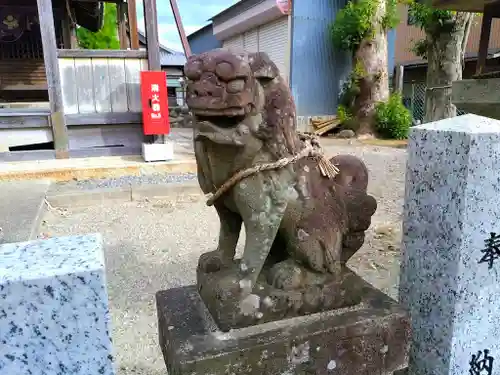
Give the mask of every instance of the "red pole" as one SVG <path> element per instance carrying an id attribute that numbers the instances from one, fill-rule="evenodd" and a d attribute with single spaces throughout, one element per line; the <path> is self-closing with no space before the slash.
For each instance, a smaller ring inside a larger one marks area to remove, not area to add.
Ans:
<path id="1" fill-rule="evenodd" d="M 191 51 L 185 32 L 180 15 L 176 0 L 170 0 L 170 2 L 174 17 L 177 27 L 186 58 L 190 57 L 191 55 Z"/>

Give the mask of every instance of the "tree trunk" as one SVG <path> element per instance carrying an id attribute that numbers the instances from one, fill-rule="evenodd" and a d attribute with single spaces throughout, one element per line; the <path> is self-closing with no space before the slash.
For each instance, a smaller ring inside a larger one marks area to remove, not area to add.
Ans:
<path id="1" fill-rule="evenodd" d="M 452 30 L 442 31 L 447 27 L 439 26 L 435 27 L 434 30 L 442 30 L 438 33 L 433 32 L 432 28 L 426 29 L 427 52 L 428 67 L 427 74 L 427 86 L 425 110 L 425 122 L 431 122 L 456 116 L 456 107 L 452 104 L 451 85 L 453 81 L 461 80 L 462 76 L 464 55 L 468 37 L 473 18 L 473 13 L 463 12 L 457 12 L 453 21 L 454 26 L 447 29 Z"/>
<path id="2" fill-rule="evenodd" d="M 373 38 L 363 41 L 354 56 L 354 66 L 361 68 L 363 77 L 358 82 L 360 90 L 355 102 L 354 108 L 359 127 L 357 134 L 364 136 L 370 136 L 374 134 L 374 123 L 375 107 L 378 102 L 383 101 L 387 101 L 389 97 L 387 32 L 382 25 L 382 20 L 386 13 L 386 0 L 378 0 L 377 8 L 374 19 L 375 32 Z"/>

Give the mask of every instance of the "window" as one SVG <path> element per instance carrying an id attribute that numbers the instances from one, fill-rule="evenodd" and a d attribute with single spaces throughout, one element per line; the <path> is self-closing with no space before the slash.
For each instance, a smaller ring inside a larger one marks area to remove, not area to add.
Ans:
<path id="1" fill-rule="evenodd" d="M 176 97 L 176 88 L 174 87 L 167 87 L 168 98 L 169 97 Z"/>
<path id="2" fill-rule="evenodd" d="M 411 12 L 408 12 L 407 19 L 407 24 L 408 26 L 412 26 L 416 24 L 416 22 L 415 18 Z"/>

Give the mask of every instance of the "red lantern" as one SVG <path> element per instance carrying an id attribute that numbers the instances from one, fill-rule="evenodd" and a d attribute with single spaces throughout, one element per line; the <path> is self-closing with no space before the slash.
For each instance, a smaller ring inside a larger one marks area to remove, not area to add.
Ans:
<path id="1" fill-rule="evenodd" d="M 291 7 L 291 0 L 276 0 L 276 3 L 279 9 L 283 14 L 287 15 L 290 13 Z"/>

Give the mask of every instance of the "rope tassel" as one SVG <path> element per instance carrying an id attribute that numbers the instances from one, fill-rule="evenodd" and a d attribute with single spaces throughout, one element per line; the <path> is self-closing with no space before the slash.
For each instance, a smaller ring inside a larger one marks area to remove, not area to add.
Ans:
<path id="1" fill-rule="evenodd" d="M 210 195 L 207 201 L 207 206 L 212 206 L 216 200 L 233 187 L 236 183 L 249 176 L 262 171 L 274 170 L 286 167 L 286 166 L 306 157 L 311 157 L 315 159 L 318 164 L 318 167 L 322 176 L 327 178 L 332 179 L 340 172 L 338 168 L 327 159 L 324 155 L 318 140 L 315 135 L 308 133 L 299 133 L 299 139 L 305 143 L 305 147 L 297 154 L 289 157 L 282 158 L 275 162 L 259 164 L 250 168 L 240 171 L 235 174 L 215 191 L 214 193 Z"/>
<path id="2" fill-rule="evenodd" d="M 323 177 L 328 177 L 326 178 L 332 179 L 340 172 L 338 168 L 333 164 L 327 158 L 322 155 L 318 158 L 318 165 L 320 170 Z"/>

